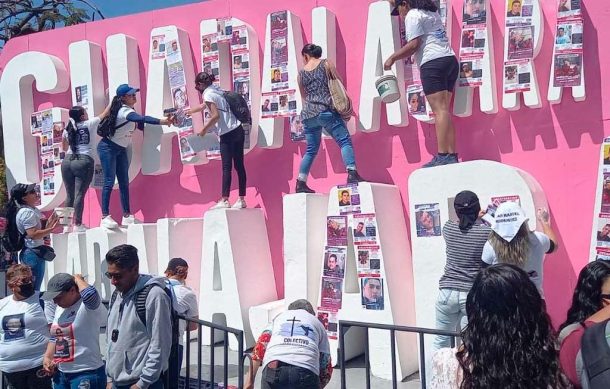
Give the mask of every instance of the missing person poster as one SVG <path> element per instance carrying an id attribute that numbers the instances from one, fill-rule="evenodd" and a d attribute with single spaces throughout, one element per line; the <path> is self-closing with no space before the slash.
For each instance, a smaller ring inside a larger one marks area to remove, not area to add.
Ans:
<path id="1" fill-rule="evenodd" d="M 289 118 L 290 126 L 290 137 L 293 142 L 303 141 L 305 140 L 304 127 L 300 115 L 294 115 Z"/>
<path id="2" fill-rule="evenodd" d="M 382 258 L 381 253 L 380 246 L 376 245 L 362 245 L 355 248 L 357 259 L 357 270 L 359 277 L 364 277 L 370 275 L 380 275 L 381 262 Z"/>
<path id="3" fill-rule="evenodd" d="M 345 269 L 347 257 L 347 247 L 336 247 L 326 246 L 324 255 L 324 259 L 323 274 L 327 277 L 344 278 Z"/>
<path id="4" fill-rule="evenodd" d="M 362 307 L 369 310 L 384 310 L 384 279 L 380 277 L 361 277 L 360 279 L 361 295 Z"/>
<path id="5" fill-rule="evenodd" d="M 582 17 L 581 8 L 581 0 L 558 0 L 558 19 L 573 18 L 578 17 Z"/>
<path id="6" fill-rule="evenodd" d="M 604 172 L 602 195 L 601 208 L 601 212 L 604 213 L 610 213 L 610 173 Z"/>
<path id="7" fill-rule="evenodd" d="M 288 91 L 272 92 L 263 93 L 261 99 L 262 103 L 261 108 L 261 112 L 262 118 L 290 117 L 297 114 L 296 94 L 296 90 L 286 90 Z"/>
<path id="8" fill-rule="evenodd" d="M 483 68 L 483 64 L 482 57 L 462 57 L 460 62 L 459 83 L 460 86 L 469 86 L 474 87 L 482 85 Z"/>
<path id="9" fill-rule="evenodd" d="M 154 59 L 164 59 L 165 57 L 165 35 L 158 35 L 152 37 L 151 48 L 151 58 Z"/>
<path id="10" fill-rule="evenodd" d="M 555 87 L 569 87 L 580 86 L 582 81 L 582 53 L 564 53 L 560 54 L 555 54 L 554 59 L 554 73 L 553 78 Z"/>
<path id="11" fill-rule="evenodd" d="M 527 26 L 515 26 L 508 29 L 509 38 L 508 47 L 508 60 L 523 59 L 533 59 L 534 43 L 533 44 L 534 31 L 534 26 L 529 25 Z"/>
<path id="12" fill-rule="evenodd" d="M 347 240 L 348 242 L 347 233 L 347 216 L 327 216 L 327 246 L 347 246 Z"/>
<path id="13" fill-rule="evenodd" d="M 485 0 L 464 0 L 463 7 L 463 17 L 462 19 L 463 25 L 478 25 L 486 23 L 486 7 Z"/>
<path id="14" fill-rule="evenodd" d="M 462 36 L 460 50 L 460 56 L 470 55 L 477 54 L 482 57 L 485 51 L 485 41 L 487 33 L 487 27 L 483 25 L 484 26 L 478 26 L 474 28 L 469 28 L 462 31 Z"/>
<path id="15" fill-rule="evenodd" d="M 596 260 L 599 260 L 610 261 L 610 248 L 602 248 L 598 247 L 596 250 Z"/>
<path id="16" fill-rule="evenodd" d="M 328 338 L 331 339 L 338 339 L 338 324 L 337 311 L 326 310 L 322 307 L 318 307 L 317 316 L 323 326 L 327 332 Z"/>
<path id="17" fill-rule="evenodd" d="M 523 92 L 531 90 L 531 59 L 525 59 L 523 60 L 507 61 L 504 66 L 504 90 L 506 93 Z"/>
<path id="18" fill-rule="evenodd" d="M 378 244 L 377 231 L 376 214 L 354 214 L 353 217 L 353 230 L 352 228 L 353 236 L 353 241 L 355 245 L 373 245 Z"/>
<path id="19" fill-rule="evenodd" d="M 597 231 L 597 247 L 606 247 L 610 248 L 610 213 L 601 213 L 599 215 Z"/>
<path id="20" fill-rule="evenodd" d="M 416 229 L 417 235 L 419 237 L 426 237 L 441 236 L 441 230 L 440 211 L 438 203 L 433 203 L 431 204 L 416 204 L 415 207 Z"/>
<path id="21" fill-rule="evenodd" d="M 533 0 L 507 0 L 506 25 L 518 25 L 531 24 L 532 20 L 533 10 Z"/>
<path id="22" fill-rule="evenodd" d="M 358 188 L 358 184 L 349 184 L 345 185 L 338 185 L 337 197 L 340 214 L 343 215 L 358 213 L 360 213 L 361 209 L 360 204 L 360 200 Z"/>
<path id="23" fill-rule="evenodd" d="M 580 52 L 583 47 L 583 20 L 575 20 L 573 21 L 565 22 L 557 26 L 555 41 L 555 48 L 556 52 L 567 52 L 571 51 Z"/>
<path id="24" fill-rule="evenodd" d="M 408 103 L 409 109 L 409 113 L 412 115 L 422 114 L 426 114 L 426 98 L 421 85 L 411 85 L 407 90 Z"/>
<path id="25" fill-rule="evenodd" d="M 502 196 L 491 197 L 489 206 L 487 206 L 485 215 L 481 219 L 489 225 L 493 225 L 495 222 L 495 213 L 499 205 L 505 202 L 514 202 L 520 205 L 520 197 L 517 195 L 508 195 Z"/>
<path id="26" fill-rule="evenodd" d="M 81 86 L 77 86 L 75 89 L 76 105 L 83 107 L 86 109 L 89 103 L 89 96 L 88 89 L 87 85 L 83 85 Z"/>
<path id="27" fill-rule="evenodd" d="M 324 309 L 337 310 L 341 308 L 342 304 L 342 293 L 343 279 L 339 278 L 327 277 L 322 277 L 321 290 L 321 307 Z"/>

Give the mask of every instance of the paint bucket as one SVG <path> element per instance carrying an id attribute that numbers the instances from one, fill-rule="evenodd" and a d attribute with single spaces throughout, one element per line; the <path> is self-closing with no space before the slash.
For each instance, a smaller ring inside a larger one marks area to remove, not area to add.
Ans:
<path id="1" fill-rule="evenodd" d="M 398 81 L 396 77 L 393 74 L 389 75 L 385 75 L 376 80 L 375 86 L 383 102 L 387 104 L 392 103 L 396 101 L 400 98 L 400 92 L 398 86 Z"/>
<path id="2" fill-rule="evenodd" d="M 59 224 L 64 226 L 68 226 L 72 224 L 72 221 L 74 213 L 74 208 L 70 207 L 67 207 L 63 208 L 59 207 L 54 209 L 54 211 L 57 216 L 59 220 Z"/>

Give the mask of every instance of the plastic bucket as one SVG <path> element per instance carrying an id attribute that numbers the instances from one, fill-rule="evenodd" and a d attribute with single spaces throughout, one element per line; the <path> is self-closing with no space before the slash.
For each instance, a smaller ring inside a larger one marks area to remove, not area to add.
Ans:
<path id="1" fill-rule="evenodd" d="M 396 101 L 400 98 L 400 91 L 399 91 L 397 78 L 393 75 L 385 75 L 376 80 L 375 86 L 378 92 L 384 103 L 392 103 Z"/>
<path id="2" fill-rule="evenodd" d="M 59 224 L 62 225 L 67 226 L 71 225 L 73 217 L 74 212 L 74 208 L 68 207 L 63 208 L 59 207 L 55 209 L 55 213 L 57 216 L 59 220 Z"/>

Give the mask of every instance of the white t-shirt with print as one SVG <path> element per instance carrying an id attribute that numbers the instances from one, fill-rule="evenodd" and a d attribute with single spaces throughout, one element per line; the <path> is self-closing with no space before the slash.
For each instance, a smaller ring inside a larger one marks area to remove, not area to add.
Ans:
<path id="1" fill-rule="evenodd" d="M 68 308 L 57 307 L 51 328 L 51 342 L 55 342 L 54 362 L 58 364 L 59 370 L 65 373 L 74 373 L 97 369 L 103 365 L 99 343 L 100 327 L 106 325 L 108 312 L 104 305 L 100 304 L 96 310 L 89 310 L 82 302 L 81 298 L 75 304 Z"/>
<path id="2" fill-rule="evenodd" d="M 408 13 L 405 21 L 407 42 L 420 37 L 420 45 L 415 54 L 416 63 L 420 66 L 432 60 L 449 56 L 455 56 L 448 39 L 446 31 L 441 18 L 438 12 L 433 12 L 417 9 L 411 9 Z"/>
<path id="3" fill-rule="evenodd" d="M 123 105 L 120 109 L 117 115 L 117 118 L 115 123 L 115 127 L 122 126 L 115 130 L 115 134 L 110 140 L 122 147 L 126 147 L 130 145 L 132 141 L 132 135 L 136 128 L 136 123 L 128 123 L 127 116 L 131 113 L 136 111 L 127 105 Z"/>
<path id="4" fill-rule="evenodd" d="M 189 318 L 198 318 L 199 314 L 198 308 L 198 304 L 196 296 L 192 289 L 176 280 L 170 279 L 168 281 L 176 299 L 176 305 L 174 308 L 178 314 Z M 187 323 L 183 320 L 179 320 L 179 340 L 180 344 L 184 344 L 183 336 L 186 330 Z"/>
<path id="5" fill-rule="evenodd" d="M 38 247 L 44 245 L 44 239 L 42 238 L 34 240 L 27 236 L 26 230 L 36 227 L 38 229 L 42 228 L 41 220 L 42 216 L 41 212 L 36 208 L 32 208 L 28 206 L 23 206 L 25 207 L 20 208 L 16 216 L 16 222 L 17 228 L 20 233 L 25 235 L 24 243 L 26 248 L 33 248 Z"/>
<path id="6" fill-rule="evenodd" d="M 219 119 L 216 125 L 219 137 L 237 128 L 241 123 L 230 110 L 230 107 L 223 95 L 223 91 L 214 85 L 210 85 L 203 93 L 203 98 L 205 102 L 210 102 L 215 104 L 219 112 Z"/>
<path id="7" fill-rule="evenodd" d="M 308 369 L 319 376 L 319 354 L 322 353 L 330 354 L 330 348 L 327 334 L 323 326 L 317 318 L 304 310 L 290 310 L 282 313 L 275 318 L 272 324 L 271 331 L 271 337 L 266 349 L 262 367 L 275 360 Z"/>
<path id="8" fill-rule="evenodd" d="M 536 286 L 543 299 L 544 297 L 542 283 L 543 285 L 543 269 L 544 257 L 550 248 L 550 240 L 548 236 L 541 232 L 535 231 L 529 234 L 530 247 L 528 257 L 523 267 L 523 268 L 528 274 L 531 280 Z M 483 249 L 482 257 L 482 261 L 490 265 L 499 263 L 498 259 L 494 250 L 490 243 L 486 242 Z"/>
<path id="9" fill-rule="evenodd" d="M 10 373 L 28 370 L 41 366 L 49 338 L 48 322 L 40 303 L 39 293 L 37 292 L 26 300 L 16 301 L 12 294 L 0 300 L 0 371 Z"/>
<path id="10" fill-rule="evenodd" d="M 98 117 L 94 117 L 94 118 L 78 123 L 76 127 L 77 136 L 76 141 L 76 153 L 82 155 L 91 155 L 92 146 L 91 145 L 91 134 L 95 134 L 99 125 L 102 120 Z M 63 132 L 63 138 L 69 141 L 69 135 L 66 129 Z M 72 150 L 70 147 L 67 152 L 68 154 L 72 154 Z"/>

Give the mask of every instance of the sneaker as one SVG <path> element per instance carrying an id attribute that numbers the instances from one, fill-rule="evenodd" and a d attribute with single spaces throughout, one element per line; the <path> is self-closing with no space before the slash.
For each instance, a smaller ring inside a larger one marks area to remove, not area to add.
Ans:
<path id="1" fill-rule="evenodd" d="M 109 215 L 105 217 L 102 220 L 100 226 L 109 229 L 115 229 L 119 227 L 118 223 Z"/>
<path id="2" fill-rule="evenodd" d="M 315 193 L 315 191 L 308 187 L 305 181 L 299 180 L 297 179 L 296 183 L 295 192 L 298 193 Z"/>
<path id="3" fill-rule="evenodd" d="M 220 199 L 217 204 L 210 208 L 210 210 L 223 209 L 230 208 L 230 205 L 228 201 L 223 199 Z"/>
<path id="4" fill-rule="evenodd" d="M 356 170 L 348 170 L 348 173 L 347 184 L 349 184 L 361 182 L 365 182 L 366 180 L 361 177 Z"/>
<path id="5" fill-rule="evenodd" d="M 435 155 L 431 161 L 423 165 L 422 167 L 426 168 L 431 167 L 440 166 L 457 163 L 459 162 L 457 153 L 450 153 L 452 154 L 440 155 Z"/>
<path id="6" fill-rule="evenodd" d="M 81 224 L 79 225 L 75 225 L 73 228 L 72 232 L 81 233 L 82 233 L 87 231 L 87 227 L 85 225 Z"/>
<path id="7" fill-rule="evenodd" d="M 134 224 L 141 224 L 141 221 L 137 219 L 132 215 L 130 215 L 126 217 L 125 216 L 122 218 L 122 222 L 121 225 L 126 226 Z"/>
<path id="8" fill-rule="evenodd" d="M 245 200 L 242 199 L 238 199 L 234 204 L 232 207 L 232 209 L 243 209 L 247 208 L 247 204 L 246 204 Z"/>

